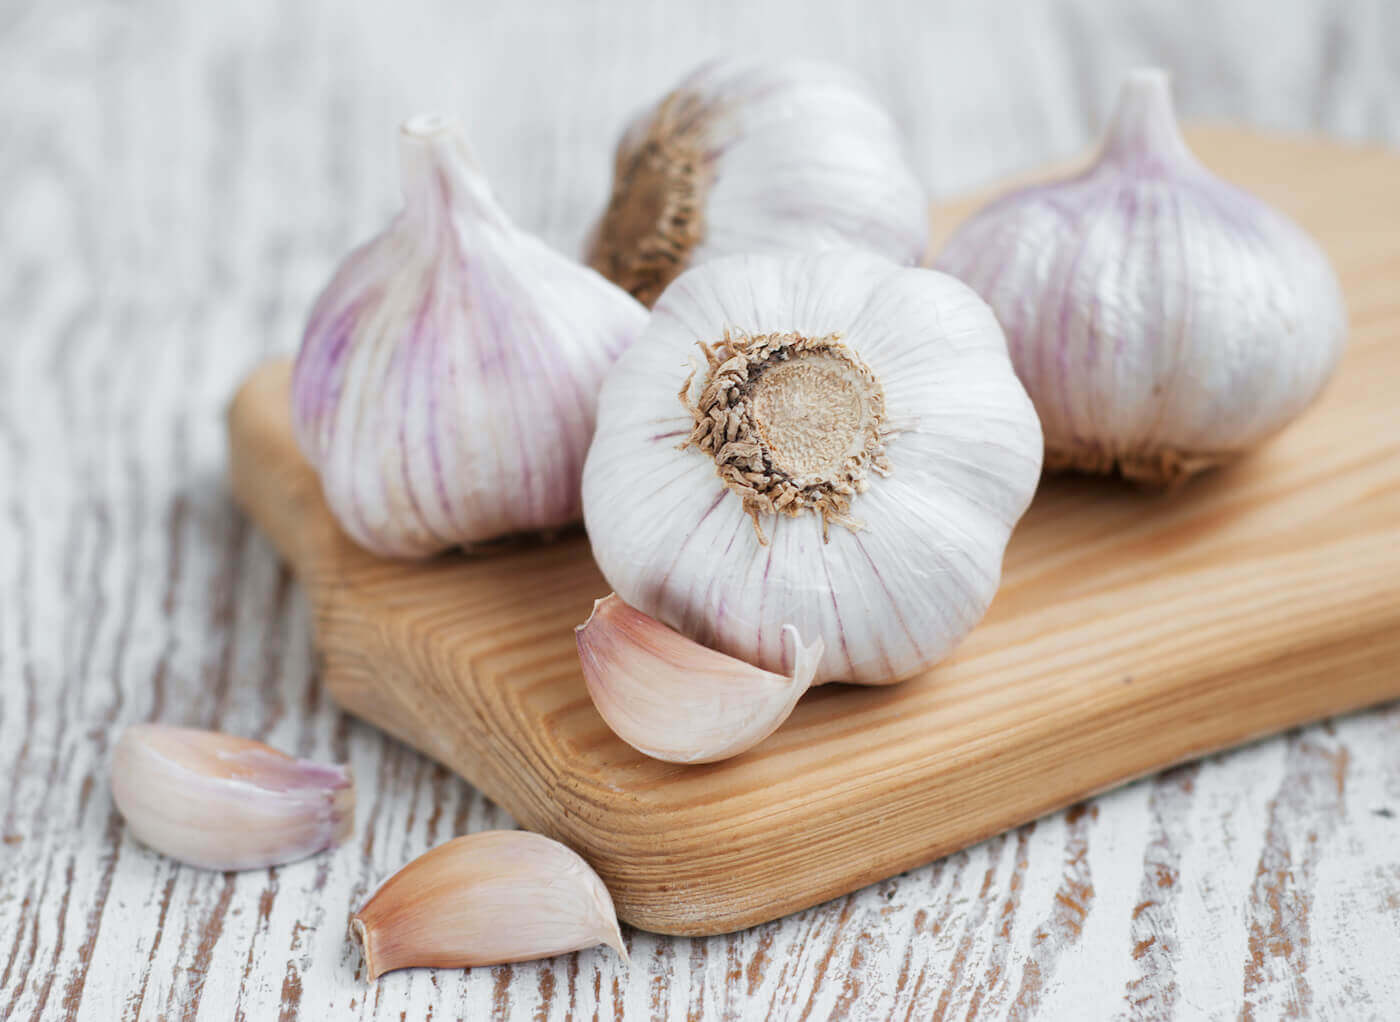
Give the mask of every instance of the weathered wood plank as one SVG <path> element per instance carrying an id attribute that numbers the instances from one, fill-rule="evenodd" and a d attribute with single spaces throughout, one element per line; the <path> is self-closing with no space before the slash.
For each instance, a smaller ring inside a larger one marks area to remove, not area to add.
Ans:
<path id="1" fill-rule="evenodd" d="M 307 609 L 266 545 L 231 510 L 223 481 L 222 407 L 236 380 L 266 355 L 293 347 L 304 311 L 332 262 L 397 202 L 390 140 L 396 119 L 422 106 L 460 111 L 509 209 L 556 244 L 571 249 L 604 192 L 608 149 L 625 112 L 709 52 L 782 48 L 830 56 L 864 71 L 894 106 L 930 186 L 944 195 L 1081 148 L 1127 63 L 1149 56 L 1175 67 L 1184 112 L 1400 142 L 1400 109 L 1391 57 L 1400 17 L 1393 4 L 1301 2 L 1285 17 L 1264 0 L 1176 9 L 1144 4 L 1106 19 L 1093 4 L 948 9 L 912 0 L 882 6 L 709 3 L 687 11 L 644 4 L 457 5 L 435 0 L 379 5 L 14 3 L 0 11 L 0 463 L 0 873 L 0 1018 L 428 1018 L 821 1018 L 848 1004 L 850 1017 L 965 1017 L 1009 1014 L 1034 960 L 1045 978 L 1028 1008 L 1038 1018 L 1133 1017 L 1135 998 L 1160 1017 L 1236 1017 L 1246 1009 L 1247 970 L 1262 956 L 1247 1002 L 1260 1019 L 1289 1008 L 1304 988 L 1315 1017 L 1384 1017 L 1400 995 L 1400 707 L 1349 718 L 1201 763 L 1188 790 L 1170 775 L 1094 801 L 1099 816 L 1080 816 L 1094 898 L 1072 945 L 1042 937 L 1064 885 L 1073 829 L 1063 815 L 783 921 L 725 938 L 671 941 L 631 932 L 632 972 L 593 952 L 499 970 L 396 974 L 366 988 L 344 921 L 388 870 L 447 835 L 511 822 L 459 781 L 329 707 L 315 676 Z M 354 766 L 363 792 L 358 839 L 330 857 L 226 880 L 170 866 L 126 838 L 105 791 L 105 760 L 119 724 L 150 718 L 222 727 Z M 1277 895 L 1295 951 L 1271 942 L 1270 867 L 1291 857 Z M 1333 761 L 1346 750 L 1345 785 L 1335 791 Z M 1155 886 L 1169 860 L 1176 880 Z M 1159 904 L 1132 915 L 1154 889 Z"/>

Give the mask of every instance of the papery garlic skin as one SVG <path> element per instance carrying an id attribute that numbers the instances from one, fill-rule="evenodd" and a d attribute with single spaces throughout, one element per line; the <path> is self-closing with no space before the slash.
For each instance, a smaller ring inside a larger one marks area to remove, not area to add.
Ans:
<path id="1" fill-rule="evenodd" d="M 585 521 L 596 561 L 616 593 L 630 605 L 692 639 L 768 671 L 787 675 L 794 664 L 783 626 L 792 625 L 807 642 L 820 637 L 826 649 L 813 681 L 893 682 L 910 676 L 943 658 L 983 615 L 998 585 L 1002 555 L 1010 532 L 1030 501 L 1041 470 L 1041 434 L 1032 407 L 1012 370 L 1000 330 L 988 307 L 966 286 L 935 271 L 900 267 L 867 253 L 831 252 L 798 256 L 739 256 L 707 263 L 677 278 L 658 303 L 646 331 L 611 370 L 600 397 L 598 426 L 583 477 Z M 738 334 L 832 338 L 874 375 L 884 394 L 876 430 L 885 467 L 868 472 L 846 508 L 852 527 L 817 512 L 751 514 L 722 478 L 714 458 L 688 440 L 695 428 L 693 410 L 708 368 L 700 347 Z"/>
<path id="2" fill-rule="evenodd" d="M 775 731 L 786 719 L 811 684 L 825 649 L 820 638 L 806 645 L 791 624 L 782 628 L 791 647 L 793 666 L 790 676 L 777 675 L 700 645 L 624 603 L 615 593 L 597 601 L 589 619 L 575 630 L 583 674 L 593 703 L 614 733 L 644 754 L 663 761 L 692 764 L 723 760 L 749 750 Z"/>
<path id="3" fill-rule="evenodd" d="M 1038 411 L 1045 431 L 1047 467 L 1121 473 L 1150 484 L 1168 484 L 1199 469 L 1230 460 L 1283 427 L 1315 398 L 1339 362 L 1346 336 L 1346 316 L 1337 279 L 1323 252 L 1299 227 L 1260 200 L 1210 174 L 1191 154 L 1177 128 L 1164 72 L 1144 69 L 1128 77 L 1097 162 L 1076 177 L 1014 192 L 990 204 L 956 232 L 934 264 L 970 285 L 991 305 L 1004 328 L 1014 364 Z"/>
<path id="4" fill-rule="evenodd" d="M 155 850 L 187 864 L 215 870 L 254 869 L 296 861 L 342 842 L 352 830 L 355 800 L 353 780 L 347 767 L 296 759 L 262 743 L 217 732 L 142 723 L 126 728 L 114 751 L 111 778 L 112 796 L 132 835 Z"/>
<path id="5" fill-rule="evenodd" d="M 342 526 L 360 545 L 382 555 L 416 557 L 517 532 L 552 530 L 578 519 L 581 467 L 593 428 L 596 394 L 606 368 L 641 329 L 647 314 L 638 303 L 593 271 L 572 262 L 509 223 L 467 150 L 458 127 L 446 118 L 426 114 L 407 121 L 400 137 L 405 208 L 383 233 L 349 255 L 317 302 L 309 320 L 293 375 L 293 420 L 301 450 L 320 473 L 326 500 Z"/>
<path id="6" fill-rule="evenodd" d="M 927 247 L 927 198 L 908 162 L 895 121 L 859 80 L 834 65 L 789 57 L 781 60 L 727 59 L 704 64 L 681 81 L 672 92 L 634 119 L 618 145 L 612 196 L 588 243 L 588 263 L 650 306 L 680 271 L 715 258 L 745 252 L 804 252 L 830 247 L 861 247 L 908 265 L 918 263 Z"/>
<path id="7" fill-rule="evenodd" d="M 566 846 L 542 835 L 519 830 L 480 832 L 455 838 L 418 857 L 390 877 L 352 919 L 352 930 L 363 951 L 369 979 L 399 968 L 420 966 L 457 967 L 503 964 L 552 956 L 605 943 L 628 960 L 611 898 L 601 879 L 581 857 Z"/>

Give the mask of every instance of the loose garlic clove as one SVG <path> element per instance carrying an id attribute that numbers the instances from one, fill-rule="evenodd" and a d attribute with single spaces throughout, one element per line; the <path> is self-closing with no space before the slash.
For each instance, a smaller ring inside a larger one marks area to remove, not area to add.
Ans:
<path id="1" fill-rule="evenodd" d="M 579 477 L 594 423 L 596 394 L 606 368 L 644 325 L 647 313 L 636 301 L 592 270 L 570 261 L 512 224 L 495 200 L 454 121 L 426 114 L 405 122 L 400 137 L 405 208 L 385 231 L 347 257 L 311 312 L 293 374 L 293 419 L 300 448 L 319 473 L 327 502 L 345 531 L 366 549 L 388 556 L 418 557 L 515 533 L 555 530 L 579 519 Z"/>
<path id="2" fill-rule="evenodd" d="M 901 267 L 867 253 L 848 250 L 789 256 L 749 255 L 711 261 L 678 277 L 658 302 L 646 330 L 607 374 L 583 481 L 585 520 L 595 561 L 622 601 L 704 646 L 778 675 L 793 666 L 783 625 L 825 645 L 813 680 L 881 684 L 909 678 L 945 657 L 984 614 L 998 586 L 1003 551 L 1039 480 L 1042 446 L 1038 421 L 1008 359 L 1003 335 L 990 310 L 967 286 L 932 270 Z"/>
<path id="3" fill-rule="evenodd" d="M 461 967 L 502 964 L 554 956 L 604 943 L 628 961 L 610 894 L 599 877 L 581 857 L 558 841 L 526 831 L 486 831 L 455 838 L 413 860 L 388 879 L 352 919 L 352 930 L 362 949 L 369 979 L 403 967 Z"/>
<path id="4" fill-rule="evenodd" d="M 927 201 L 919 181 L 909 167 L 897 126 L 862 83 L 835 66 L 792 58 L 777 60 L 720 60 L 699 67 L 652 108 L 637 116 L 618 144 L 611 198 L 588 243 L 589 264 L 650 306 L 679 272 L 713 258 L 744 252 L 806 251 L 849 246 L 867 249 L 906 265 L 919 262 L 927 244 Z"/>
<path id="5" fill-rule="evenodd" d="M 956 232 L 934 265 L 966 282 L 991 305 L 1006 332 L 1012 359 L 1046 431 L 1046 468 L 1112 472 L 1152 485 L 1165 485 L 1233 458 L 1285 426 L 1316 397 L 1339 361 L 1346 337 L 1346 315 L 1337 279 L 1320 248 L 1285 216 L 1211 174 L 1194 158 L 1177 128 L 1165 73 L 1141 69 L 1127 79 L 1097 162 L 1075 177 L 1017 191 L 993 202 Z"/>
<path id="6" fill-rule="evenodd" d="M 686 764 L 711 762 L 733 757 L 759 744 L 782 724 L 812 683 L 824 649 L 820 637 L 804 647 L 796 628 L 789 625 L 782 629 L 791 647 L 792 669 L 788 676 L 768 672 L 700 645 L 633 608 L 613 594 L 596 602 L 589 619 L 575 630 L 579 654 L 590 696 L 603 719 L 619 737 L 649 757 Z"/>
<path id="7" fill-rule="evenodd" d="M 336 845 L 348 836 L 353 825 L 355 794 L 349 768 L 293 758 L 263 743 L 216 732 L 151 724 L 130 725 L 115 746 L 111 778 L 112 796 L 131 833 L 150 848 L 185 863 L 213 870 L 244 870 L 288 863 Z"/>

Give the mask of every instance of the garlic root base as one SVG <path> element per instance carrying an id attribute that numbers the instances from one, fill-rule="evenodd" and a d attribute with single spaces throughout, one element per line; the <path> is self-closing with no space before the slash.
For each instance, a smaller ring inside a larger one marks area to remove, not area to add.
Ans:
<path id="1" fill-rule="evenodd" d="M 1114 455 L 1096 448 L 1058 449 L 1046 447 L 1044 465 L 1046 473 L 1074 472 L 1095 475 L 1119 475 L 1123 478 L 1149 489 L 1169 491 L 1195 475 L 1227 464 L 1239 458 L 1238 452 L 1212 452 L 1190 453 L 1168 449 L 1134 455 Z"/>

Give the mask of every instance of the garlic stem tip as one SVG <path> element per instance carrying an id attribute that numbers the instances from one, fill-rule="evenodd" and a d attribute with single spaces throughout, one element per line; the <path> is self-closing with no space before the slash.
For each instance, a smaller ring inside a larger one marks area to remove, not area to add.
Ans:
<path id="1" fill-rule="evenodd" d="M 401 129 L 405 135 L 422 138 L 427 138 L 460 130 L 460 124 L 456 118 L 446 114 L 431 112 L 414 115 L 403 122 Z"/>
<path id="2" fill-rule="evenodd" d="M 1126 80 L 1126 86 L 1134 91 L 1149 92 L 1169 91 L 1170 75 L 1165 69 L 1154 66 L 1143 66 L 1132 69 L 1129 73 Z"/>
<path id="3" fill-rule="evenodd" d="M 623 940 L 619 929 L 615 929 L 613 935 L 606 941 L 607 945 L 617 952 L 623 963 L 626 967 L 630 968 L 630 955 Z"/>
<path id="4" fill-rule="evenodd" d="M 360 948 L 365 965 L 367 979 L 374 982 L 382 973 L 377 967 L 369 933 L 358 913 L 351 919 L 351 930 Z"/>
<path id="5" fill-rule="evenodd" d="M 817 635 L 812 642 L 804 645 L 798 630 L 793 624 L 784 624 L 783 633 L 790 643 L 793 655 L 792 673 L 794 677 L 815 677 L 825 649 L 824 639 Z"/>
<path id="6" fill-rule="evenodd" d="M 592 608 L 588 617 L 583 623 L 575 627 L 576 634 L 584 631 L 593 622 L 595 617 L 603 606 L 610 600 L 616 599 L 616 593 L 609 593 L 607 596 L 595 599 Z"/>

